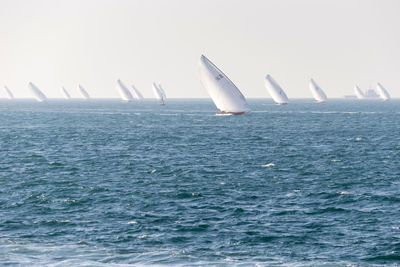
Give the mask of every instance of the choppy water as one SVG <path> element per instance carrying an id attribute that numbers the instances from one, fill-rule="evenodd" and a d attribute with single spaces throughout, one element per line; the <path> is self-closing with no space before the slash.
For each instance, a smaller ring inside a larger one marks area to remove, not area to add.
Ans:
<path id="1" fill-rule="evenodd" d="M 126 265 L 271 265 L 328 266 L 400 265 L 400 101 L 354 101 L 334 100 L 324 104 L 315 104 L 308 100 L 297 100 L 286 106 L 273 106 L 270 100 L 249 100 L 253 112 L 245 116 L 214 116 L 214 105 L 208 100 L 169 100 L 164 108 L 151 101 L 125 104 L 117 101 L 50 101 L 43 103 L 2 100 L 0 106 L 0 265 L 68 265 L 73 266 Z"/>

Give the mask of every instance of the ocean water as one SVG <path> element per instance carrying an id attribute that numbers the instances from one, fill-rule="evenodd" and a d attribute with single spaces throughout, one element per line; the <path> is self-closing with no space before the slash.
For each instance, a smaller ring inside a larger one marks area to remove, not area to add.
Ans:
<path id="1" fill-rule="evenodd" d="M 248 100 L 253 112 L 243 116 L 215 116 L 215 108 L 210 100 L 168 100 L 165 107 L 149 100 L 139 103 L 122 103 L 116 100 L 70 101 L 55 100 L 44 103 L 0 100 L 0 265 L 112 266 L 141 265 L 228 266 L 400 266 L 400 99 L 387 102 L 369 101 L 332 100 L 323 104 L 315 104 L 306 99 L 292 101 L 288 106 L 274 106 L 270 99 Z"/>

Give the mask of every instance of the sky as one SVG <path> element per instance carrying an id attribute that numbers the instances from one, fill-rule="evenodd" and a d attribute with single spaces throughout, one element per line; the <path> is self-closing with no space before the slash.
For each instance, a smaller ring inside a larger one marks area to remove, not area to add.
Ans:
<path id="1" fill-rule="evenodd" d="M 357 84 L 365 90 L 379 82 L 395 97 L 400 97 L 400 0 L 395 0 L 0 0 L 0 87 L 7 85 L 17 98 L 31 97 L 27 82 L 33 81 L 49 98 L 60 98 L 62 85 L 68 90 L 73 98 L 79 96 L 76 88 L 79 83 L 95 98 L 117 98 L 116 83 L 118 78 L 128 85 L 134 84 L 145 97 L 154 97 L 151 88 L 152 81 L 162 84 L 169 98 L 208 98 L 207 92 L 200 83 L 197 72 L 197 65 L 201 55 L 205 55 L 233 81 L 247 98 L 270 98 L 263 82 L 266 74 L 270 74 L 286 92 L 289 98 L 312 98 L 308 87 L 309 79 L 313 78 L 329 97 L 336 98 L 353 93 L 353 87 Z M 1 90 L 0 98 L 6 94 Z"/>

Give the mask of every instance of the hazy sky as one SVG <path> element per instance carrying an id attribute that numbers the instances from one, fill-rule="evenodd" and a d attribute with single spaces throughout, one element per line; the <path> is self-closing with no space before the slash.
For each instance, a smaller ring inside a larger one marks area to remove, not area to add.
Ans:
<path id="1" fill-rule="evenodd" d="M 169 97 L 208 97 L 207 93 L 198 80 L 197 63 L 202 53 L 213 62 L 236 84 L 246 97 L 269 97 L 264 85 L 264 77 L 268 72 L 283 87 L 289 97 L 311 97 L 307 83 L 311 77 L 323 88 L 329 97 L 340 97 L 346 94 L 352 94 L 354 85 L 358 83 L 363 90 L 379 81 L 387 88 L 393 97 L 400 97 L 400 1 L 396 0 L 189 0 L 0 0 L 0 86 L 7 85 L 17 97 L 29 97 L 28 82 L 32 81 L 49 97 L 61 97 L 60 88 L 64 85 L 73 97 L 79 96 L 76 89 L 78 83 L 82 84 L 93 97 L 118 97 L 115 87 L 117 79 L 136 86 L 146 97 L 153 97 L 150 84 L 155 81 L 163 85 Z M 4 92 L 0 92 L 0 97 L 4 97 Z"/>

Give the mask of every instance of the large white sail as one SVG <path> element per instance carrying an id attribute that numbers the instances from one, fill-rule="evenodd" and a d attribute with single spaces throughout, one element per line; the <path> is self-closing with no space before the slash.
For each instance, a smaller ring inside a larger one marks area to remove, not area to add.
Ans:
<path id="1" fill-rule="evenodd" d="M 80 85 L 78 85 L 78 89 L 77 87 L 79 93 L 81 94 L 82 98 L 84 98 L 86 100 L 90 99 L 90 97 L 86 90 Z"/>
<path id="2" fill-rule="evenodd" d="M 11 91 L 7 86 L 4 86 L 4 90 L 6 94 L 8 99 L 14 99 L 13 93 Z"/>
<path id="3" fill-rule="evenodd" d="M 321 88 L 317 85 L 313 79 L 311 79 L 309 85 L 310 90 L 316 102 L 325 102 L 327 101 L 327 97 L 326 95 Z"/>
<path id="4" fill-rule="evenodd" d="M 143 98 L 143 97 L 139 90 L 133 85 L 132 84 L 133 93 L 133 97 L 138 100 L 144 99 Z"/>
<path id="5" fill-rule="evenodd" d="M 265 85 L 270 95 L 276 104 L 280 105 L 287 104 L 288 102 L 288 98 L 284 91 L 283 90 L 275 80 L 268 74 L 267 75 L 265 79 Z"/>
<path id="6" fill-rule="evenodd" d="M 379 83 L 377 83 L 376 91 L 378 92 L 380 98 L 385 101 L 389 100 L 391 98 L 389 94 L 385 88 Z"/>
<path id="7" fill-rule="evenodd" d="M 127 87 L 123 84 L 121 80 L 117 80 L 117 84 L 116 89 L 120 95 L 122 100 L 125 101 L 132 101 L 133 99 L 133 97 L 131 93 Z"/>
<path id="8" fill-rule="evenodd" d="M 63 87 L 62 86 L 61 91 L 62 93 L 64 98 L 66 99 L 70 99 L 71 98 L 70 95 L 67 90 Z"/>
<path id="9" fill-rule="evenodd" d="M 154 82 L 152 86 L 153 92 L 155 96 L 160 102 L 161 105 L 164 105 L 164 100 L 162 92 L 157 86 Z"/>
<path id="10" fill-rule="evenodd" d="M 32 92 L 34 97 L 38 102 L 42 102 L 46 100 L 47 98 L 40 89 L 31 82 L 29 82 L 29 87 L 31 91 Z"/>
<path id="11" fill-rule="evenodd" d="M 364 99 L 366 98 L 364 94 L 358 86 L 357 84 L 354 88 L 355 96 L 356 94 L 357 99 Z"/>
<path id="12" fill-rule="evenodd" d="M 201 83 L 206 89 L 211 98 L 216 106 L 222 114 L 243 114 L 246 112 L 250 111 L 250 109 L 243 94 L 240 91 L 226 75 L 220 70 L 208 59 L 202 54 L 198 66 L 198 70 Z"/>

